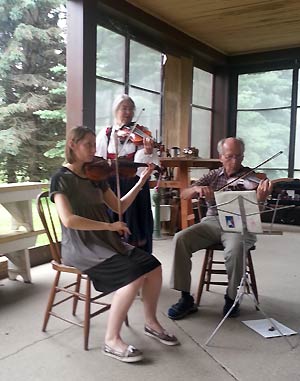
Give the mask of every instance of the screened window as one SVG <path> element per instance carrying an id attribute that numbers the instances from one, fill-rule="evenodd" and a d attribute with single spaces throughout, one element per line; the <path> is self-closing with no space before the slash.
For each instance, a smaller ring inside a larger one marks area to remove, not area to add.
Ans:
<path id="1" fill-rule="evenodd" d="M 150 129 L 153 137 L 158 138 L 160 135 L 161 95 L 162 79 L 162 61 L 163 55 L 159 52 L 139 43 L 134 41 L 130 41 L 129 77 L 129 95 L 132 97 L 136 104 L 138 123 L 143 125 Z"/>
<path id="2" fill-rule="evenodd" d="M 271 178 L 288 177 L 290 147 L 291 116 L 292 94 L 292 78 L 293 74 L 292 70 L 279 70 L 260 73 L 239 75 L 238 84 L 237 130 L 236 135 L 244 139 L 246 146 L 244 164 L 253 167 L 264 161 L 278 152 L 283 150 L 283 153 L 260 168 L 264 172 Z"/>
<path id="3" fill-rule="evenodd" d="M 198 68 L 194 68 L 193 73 L 193 86 L 192 109 L 191 138 L 191 146 L 198 148 L 200 157 L 206 158 L 210 157 L 211 131 L 212 109 L 213 76 L 213 75 Z"/>
<path id="4" fill-rule="evenodd" d="M 124 82 L 125 66 L 124 68 L 125 58 L 125 37 L 109 30 L 104 28 L 98 27 L 97 32 L 97 51 L 96 72 L 97 76 L 103 77 L 109 79 Z"/>
<path id="5" fill-rule="evenodd" d="M 135 41 L 131 40 L 127 37 L 109 30 L 98 25 L 97 30 L 97 66 L 96 73 L 97 77 L 96 86 L 96 134 L 102 128 L 113 124 L 112 105 L 114 100 L 117 95 L 125 93 L 129 94 L 133 99 L 136 105 L 136 110 L 135 121 L 138 117 L 138 123 L 147 127 L 151 130 L 153 137 L 160 137 L 161 133 L 161 98 L 162 94 L 161 90 L 162 86 L 162 53 L 148 47 Z"/>
<path id="6" fill-rule="evenodd" d="M 125 92 L 125 45 L 126 41 L 124 36 L 120 35 L 102 27 L 98 26 L 97 31 L 97 49 L 96 72 L 97 79 L 96 82 L 96 133 L 103 127 L 111 125 L 113 120 L 112 113 L 112 103 L 116 96 Z"/>
<path id="7" fill-rule="evenodd" d="M 134 41 L 130 41 L 130 58 L 129 79 L 130 85 L 136 86 L 142 88 L 159 93 L 160 93 L 161 89 L 161 53 L 158 52 L 139 43 Z"/>
<path id="8" fill-rule="evenodd" d="M 294 176 L 292 177 L 299 178 L 300 178 L 300 94 L 299 75 L 299 69 L 298 71 L 298 80 L 297 109 L 296 125 L 295 142 L 295 152 L 294 171 Z"/>

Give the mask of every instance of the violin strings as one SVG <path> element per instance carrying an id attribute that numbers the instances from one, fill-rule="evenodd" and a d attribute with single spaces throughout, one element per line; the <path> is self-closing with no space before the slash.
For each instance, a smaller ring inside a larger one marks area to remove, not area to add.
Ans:
<path id="1" fill-rule="evenodd" d="M 141 130 L 139 129 L 137 129 L 133 132 L 136 134 L 140 136 L 140 137 L 152 139 L 153 141 L 153 138 L 152 137 Z"/>

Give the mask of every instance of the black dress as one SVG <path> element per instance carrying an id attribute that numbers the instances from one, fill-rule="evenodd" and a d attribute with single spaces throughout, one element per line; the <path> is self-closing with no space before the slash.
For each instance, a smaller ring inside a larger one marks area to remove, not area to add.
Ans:
<path id="1" fill-rule="evenodd" d="M 62 259 L 64 264 L 76 267 L 90 276 L 96 289 L 100 291 L 111 292 L 130 283 L 139 277 L 151 271 L 161 264 L 154 256 L 150 256 L 145 252 L 135 248 L 122 240 L 118 233 L 106 230 L 99 231 L 81 230 L 70 229 L 62 225 Z M 65 167 L 61 167 L 54 175 L 51 180 L 50 193 L 50 197 L 52 201 L 56 193 L 61 193 L 66 196 L 70 203 L 74 214 L 94 220 L 106 222 L 111 222 L 106 205 L 103 200 L 103 194 L 109 187 L 108 183 L 104 181 L 96 183 L 77 175 L 69 169 Z"/>
<path id="2" fill-rule="evenodd" d="M 153 219 L 151 204 L 149 183 L 147 181 L 133 202 L 123 215 L 123 220 L 127 225 L 131 232 L 131 234 L 127 237 L 126 241 L 130 244 L 143 250 L 151 254 L 152 252 Z M 135 176 L 134 178 L 120 178 L 120 187 L 121 197 L 127 193 L 139 181 L 139 177 Z M 109 181 L 111 188 L 116 194 L 116 179 L 112 177 Z M 112 217 L 116 222 L 118 219 L 118 215 L 114 213 Z"/>

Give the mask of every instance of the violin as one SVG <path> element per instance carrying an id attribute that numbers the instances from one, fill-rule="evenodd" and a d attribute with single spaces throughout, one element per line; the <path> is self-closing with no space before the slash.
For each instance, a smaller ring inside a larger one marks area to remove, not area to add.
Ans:
<path id="1" fill-rule="evenodd" d="M 227 180 L 227 184 L 224 186 L 229 190 L 242 190 L 240 191 L 247 190 L 255 190 L 258 186 L 261 180 L 267 177 L 263 174 L 250 174 L 244 177 L 232 177 Z"/>
<path id="2" fill-rule="evenodd" d="M 138 146 L 143 144 L 143 139 L 145 138 L 149 138 L 153 140 L 152 135 L 150 130 L 149 130 L 145 127 L 136 123 L 137 122 L 132 122 L 128 124 L 123 126 L 118 130 L 117 134 L 120 139 L 123 143 L 128 141 L 128 140 Z"/>
<path id="3" fill-rule="evenodd" d="M 110 177 L 116 175 L 116 164 L 114 161 L 110 161 L 106 160 L 101 157 L 94 156 L 93 161 L 85 163 L 83 167 L 85 174 L 89 180 L 95 181 L 99 181 L 106 180 Z M 127 159 L 119 158 L 118 163 L 119 176 L 121 177 L 130 178 L 136 175 L 137 168 L 142 167 L 148 167 L 148 164 L 144 163 L 139 163 L 128 160 Z M 156 165 L 155 170 L 160 170 L 160 168 Z"/>
<path id="4" fill-rule="evenodd" d="M 266 178 L 267 177 L 263 174 L 255 174 L 254 171 L 258 168 L 262 166 L 264 164 L 275 158 L 283 153 L 283 151 L 279 151 L 274 155 L 259 164 L 253 168 L 243 173 L 239 176 L 234 178 L 229 179 L 226 184 L 216 191 L 220 191 L 226 188 L 227 188 L 236 181 L 238 180 L 250 178 L 249 175 L 253 181 L 253 176 L 258 178 L 257 179 L 257 186 L 251 189 L 256 189 L 261 179 L 262 180 Z M 250 183 L 254 183 L 250 179 Z M 244 187 L 242 190 L 246 190 Z"/>

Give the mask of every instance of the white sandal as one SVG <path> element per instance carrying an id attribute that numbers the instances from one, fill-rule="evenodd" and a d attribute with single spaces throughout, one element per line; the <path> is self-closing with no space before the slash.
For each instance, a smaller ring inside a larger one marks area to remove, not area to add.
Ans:
<path id="1" fill-rule="evenodd" d="M 143 355 L 141 351 L 134 347 L 134 346 L 130 345 L 123 351 L 122 352 L 115 350 L 107 345 L 105 343 L 105 345 L 102 351 L 103 354 L 123 362 L 127 362 L 127 363 L 140 361 L 143 359 Z"/>

